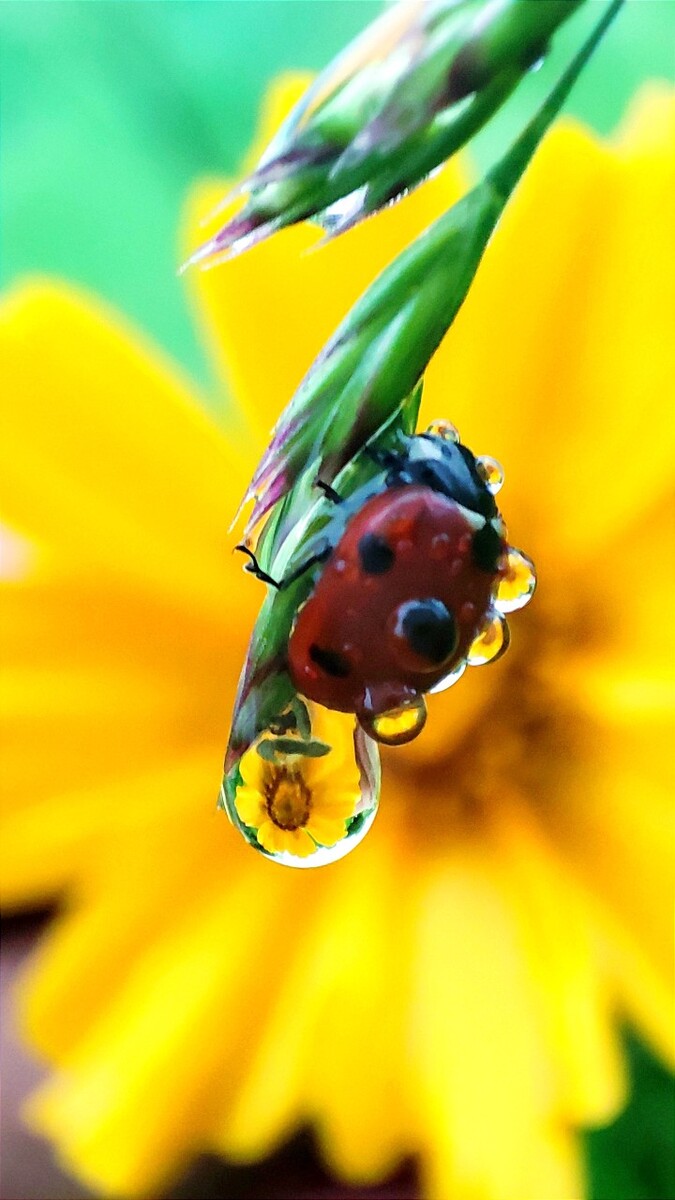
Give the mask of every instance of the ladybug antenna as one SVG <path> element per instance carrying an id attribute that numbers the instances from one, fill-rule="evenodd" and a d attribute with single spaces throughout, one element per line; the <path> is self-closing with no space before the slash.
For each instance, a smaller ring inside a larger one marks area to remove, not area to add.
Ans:
<path id="1" fill-rule="evenodd" d="M 314 486 L 321 490 L 329 500 L 336 504 L 342 503 L 343 497 L 329 484 L 318 477 L 314 482 Z"/>
<path id="2" fill-rule="evenodd" d="M 277 590 L 282 590 L 295 582 L 315 566 L 326 561 L 333 549 L 329 543 L 325 543 L 313 554 L 307 559 L 302 562 L 280 581 L 276 580 L 261 568 L 255 555 L 244 543 L 236 545 L 234 549 L 244 553 L 252 560 L 245 566 L 244 570 L 252 574 L 261 581 L 273 587 Z"/>
<path id="3" fill-rule="evenodd" d="M 249 557 L 251 561 L 245 565 L 244 570 L 252 574 L 261 581 L 270 585 L 278 590 L 280 586 L 279 582 L 274 579 L 260 567 L 256 555 L 244 544 L 237 544 L 234 549 L 243 553 Z"/>

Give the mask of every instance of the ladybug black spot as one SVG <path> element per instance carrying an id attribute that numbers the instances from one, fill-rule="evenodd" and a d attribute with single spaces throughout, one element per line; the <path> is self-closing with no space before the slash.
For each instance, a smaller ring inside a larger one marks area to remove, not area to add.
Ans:
<path id="1" fill-rule="evenodd" d="M 328 675 L 338 678 L 346 678 L 350 672 L 349 664 L 343 655 L 338 652 L 322 648 L 314 643 L 309 646 L 309 658 Z"/>
<path id="2" fill-rule="evenodd" d="M 435 599 L 427 599 L 419 601 L 413 601 L 405 606 L 400 622 L 400 631 L 414 652 L 434 665 L 438 665 L 444 662 L 456 648 L 458 638 L 454 618 L 442 602 Z"/>
<path id="3" fill-rule="evenodd" d="M 474 562 L 480 570 L 490 573 L 495 572 L 503 550 L 503 540 L 491 522 L 487 522 L 474 536 L 472 544 L 472 551 Z"/>
<path id="4" fill-rule="evenodd" d="M 395 558 L 394 552 L 385 539 L 377 534 L 368 533 L 360 538 L 358 545 L 358 553 L 362 569 L 368 574 L 377 575 L 386 573 L 393 565 Z"/>

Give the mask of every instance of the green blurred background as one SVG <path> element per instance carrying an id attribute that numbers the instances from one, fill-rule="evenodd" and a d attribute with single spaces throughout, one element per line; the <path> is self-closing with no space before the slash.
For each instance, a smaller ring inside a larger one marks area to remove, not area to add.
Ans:
<path id="1" fill-rule="evenodd" d="M 154 336 L 200 378 L 206 372 L 176 274 L 178 220 L 186 190 L 199 174 L 233 174 L 251 140 L 260 98 L 269 79 L 285 69 L 319 69 L 381 10 L 372 0 L 7 0 L 0 4 L 0 38 L 3 54 L 3 186 L 0 200 L 3 281 L 27 271 L 49 272 L 76 281 L 109 298 Z M 630 0 L 571 96 L 567 109 L 604 134 L 612 129 L 638 84 L 648 76 L 673 77 L 675 66 L 675 0 Z M 590 0 L 559 34 L 552 54 L 542 70 L 529 78 L 501 116 L 476 141 L 476 156 L 483 163 L 532 107 L 607 0 Z"/>
<path id="2" fill-rule="evenodd" d="M 251 140 L 260 99 L 270 78 L 285 69 L 319 69 L 381 9 L 373 0 L 6 0 L 0 6 L 3 85 L 3 185 L 0 197 L 3 284 L 30 271 L 71 279 L 108 299 L 148 332 L 203 383 L 209 372 L 197 341 L 177 273 L 179 219 L 186 190 L 200 174 L 233 175 Z M 675 1195 L 672 1137 L 675 1115 L 671 1081 L 640 1045 L 627 1039 L 636 1086 L 630 1108 L 612 1128 L 589 1135 L 587 1142 L 595 1200 L 664 1200 Z M 675 0 L 630 0 L 568 101 L 567 110 L 604 134 L 611 131 L 638 85 L 647 78 L 675 78 Z M 506 109 L 476 141 L 473 154 L 484 165 L 523 120 L 607 0 L 590 0 L 562 31 L 544 68 L 528 79 Z"/>

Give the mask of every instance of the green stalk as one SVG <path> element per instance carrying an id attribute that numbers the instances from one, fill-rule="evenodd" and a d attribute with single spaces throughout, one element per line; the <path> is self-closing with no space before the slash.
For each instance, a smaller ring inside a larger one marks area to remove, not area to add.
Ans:
<path id="1" fill-rule="evenodd" d="M 416 384 L 462 305 L 494 228 L 539 143 L 557 115 L 578 76 L 624 1 L 614 0 L 529 125 L 483 180 L 412 243 L 375 281 L 353 307 L 310 370 L 275 428 L 272 440 L 253 478 L 246 498 L 256 497 L 251 526 L 296 483 L 308 463 L 328 481 L 393 414 Z"/>
<path id="2" fill-rule="evenodd" d="M 362 450 L 371 439 L 396 438 L 398 430 L 412 430 L 419 401 L 419 383 L 429 361 L 464 300 L 491 235 L 515 187 L 581 71 L 624 2 L 614 0 L 533 119 L 483 181 L 441 217 L 380 275 L 349 313 L 313 366 L 277 425 L 273 439 L 253 479 L 248 495 L 255 498 L 251 527 L 279 500 L 283 500 L 280 520 L 275 512 L 265 544 L 265 565 L 279 576 L 294 570 L 318 544 L 327 521 L 326 501 L 318 500 L 307 510 L 308 479 L 334 480 L 341 495 L 349 496 L 376 474 L 376 468 Z M 235 770 L 239 758 L 295 694 L 284 662 L 295 613 L 312 588 L 316 573 L 309 571 L 285 590 L 268 594 L 256 624 L 235 707 L 226 771 Z"/>
<path id="3" fill-rule="evenodd" d="M 250 194 L 245 206 L 193 255 L 190 262 L 241 252 L 289 224 L 315 218 L 333 237 L 416 186 L 436 167 L 463 146 L 503 104 L 532 67 L 547 54 L 553 33 L 587 0 L 425 0 L 416 10 L 394 5 L 318 78 L 284 123 L 254 171 L 238 190 Z"/>

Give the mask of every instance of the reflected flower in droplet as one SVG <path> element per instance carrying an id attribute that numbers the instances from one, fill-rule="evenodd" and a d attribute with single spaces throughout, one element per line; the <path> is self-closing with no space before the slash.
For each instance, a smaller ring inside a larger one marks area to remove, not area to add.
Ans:
<path id="1" fill-rule="evenodd" d="M 438 418 L 433 420 L 427 427 L 426 432 L 428 434 L 440 437 L 444 440 L 457 443 L 461 440 L 459 431 L 453 423 L 446 419 L 442 418 Z"/>
<path id="2" fill-rule="evenodd" d="M 469 650 L 467 661 L 468 666 L 478 666 L 497 661 L 507 651 L 510 641 L 510 633 L 508 625 L 501 613 L 492 610 L 486 618 Z"/>
<path id="3" fill-rule="evenodd" d="M 381 744 L 391 746 L 403 745 L 417 737 L 426 723 L 427 711 L 423 696 L 416 695 L 396 707 L 369 716 L 363 713 L 360 717 L 361 724 L 368 735 Z"/>
<path id="4" fill-rule="evenodd" d="M 372 823 L 377 809 L 377 789 L 363 785 L 363 773 L 357 760 L 353 735 L 353 720 L 343 715 L 314 711 L 313 732 L 320 726 L 322 742 L 293 735 L 274 741 L 264 735 L 246 752 L 235 770 L 235 779 L 224 789 L 224 804 L 229 816 L 253 848 L 287 865 L 302 866 L 323 865 L 341 858 L 361 840 Z"/>
<path id="5" fill-rule="evenodd" d="M 476 461 L 477 469 L 479 474 L 483 479 L 487 487 L 491 494 L 496 495 L 501 489 L 504 483 L 504 470 L 500 463 L 494 458 L 487 455 L 482 455 Z"/>
<path id="6" fill-rule="evenodd" d="M 446 691 L 456 683 L 461 678 L 465 671 L 467 664 L 466 660 L 462 659 L 458 664 L 433 687 L 430 689 L 428 694 L 437 694 Z"/>
<path id="7" fill-rule="evenodd" d="M 495 608 L 502 613 L 508 613 L 519 610 L 527 604 L 533 596 L 536 586 L 536 574 L 533 562 L 521 551 L 511 546 L 504 558 L 503 570 L 498 583 L 494 599 Z"/>

